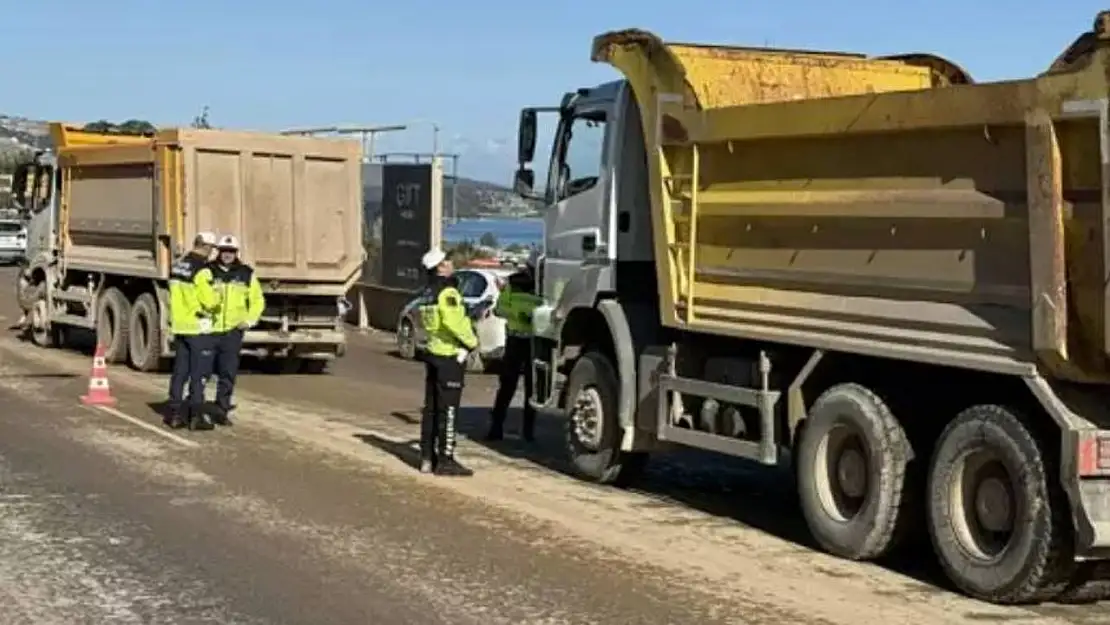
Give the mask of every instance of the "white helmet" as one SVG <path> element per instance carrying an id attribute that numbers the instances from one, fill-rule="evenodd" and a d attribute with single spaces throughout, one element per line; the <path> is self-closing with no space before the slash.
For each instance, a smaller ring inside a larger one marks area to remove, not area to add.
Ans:
<path id="1" fill-rule="evenodd" d="M 438 248 L 433 248 L 424 254 L 421 259 L 421 263 L 424 268 L 429 271 L 433 270 L 445 260 L 446 260 L 447 256 L 445 252 Z"/>
<path id="2" fill-rule="evenodd" d="M 233 235 L 228 234 L 220 238 L 216 246 L 219 250 L 231 250 L 238 251 L 240 247 L 239 240 Z"/>

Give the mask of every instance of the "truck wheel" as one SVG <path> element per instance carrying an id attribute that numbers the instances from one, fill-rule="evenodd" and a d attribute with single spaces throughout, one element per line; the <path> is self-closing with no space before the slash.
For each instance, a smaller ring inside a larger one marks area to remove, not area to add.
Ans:
<path id="1" fill-rule="evenodd" d="M 603 484 L 627 485 L 638 477 L 646 464 L 647 454 L 622 452 L 619 448 L 621 436 L 617 413 L 619 384 L 614 369 L 606 356 L 598 352 L 588 352 L 577 360 L 569 376 L 567 386 L 567 419 L 566 442 L 571 462 L 576 472 L 586 479 Z"/>
<path id="2" fill-rule="evenodd" d="M 128 333 L 130 320 L 130 303 L 124 294 L 118 288 L 112 287 L 104 291 L 99 298 L 97 316 L 97 343 L 105 348 L 105 361 L 113 363 L 120 363 L 126 361 L 129 349 Z"/>
<path id="3" fill-rule="evenodd" d="M 64 342 L 63 327 L 50 324 L 49 320 L 48 305 L 45 299 L 39 299 L 32 304 L 28 316 L 28 327 L 32 342 L 39 347 L 48 348 L 61 346 Z"/>
<path id="4" fill-rule="evenodd" d="M 300 359 L 299 366 L 300 373 L 311 375 L 320 375 L 326 373 L 330 364 L 330 360 L 309 358 Z"/>
<path id="5" fill-rule="evenodd" d="M 914 516 L 906 509 L 910 498 L 905 491 L 907 468 L 912 451 L 904 430 L 881 399 L 865 387 L 851 382 L 829 388 L 813 404 L 800 437 L 797 453 L 796 474 L 801 507 L 811 533 L 823 548 L 834 555 L 853 560 L 870 560 L 884 555 L 897 545 Z"/>
<path id="6" fill-rule="evenodd" d="M 128 326 L 130 364 L 134 369 L 145 372 L 155 372 L 162 368 L 163 363 L 162 352 L 162 330 L 158 302 L 152 293 L 142 293 L 131 308 Z"/>
<path id="7" fill-rule="evenodd" d="M 999 604 L 1036 603 L 1056 596 L 1066 588 L 1074 567 L 1069 549 L 1071 529 L 1068 510 L 1061 491 L 1049 481 L 1059 472 L 1049 471 L 1038 443 L 1018 417 L 1007 408 L 996 405 L 977 405 L 962 412 L 946 427 L 939 440 L 930 465 L 928 480 L 928 527 L 933 546 L 948 577 L 959 588 L 972 597 Z"/>

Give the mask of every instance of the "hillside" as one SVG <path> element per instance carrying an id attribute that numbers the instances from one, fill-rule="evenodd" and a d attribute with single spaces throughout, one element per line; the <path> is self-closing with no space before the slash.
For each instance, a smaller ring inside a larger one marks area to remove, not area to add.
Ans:
<path id="1" fill-rule="evenodd" d="M 25 157 L 34 150 L 44 148 L 49 145 L 49 132 L 46 123 L 39 121 L 16 117 L 0 115 L 0 173 L 7 173 L 14 167 L 14 163 Z"/>

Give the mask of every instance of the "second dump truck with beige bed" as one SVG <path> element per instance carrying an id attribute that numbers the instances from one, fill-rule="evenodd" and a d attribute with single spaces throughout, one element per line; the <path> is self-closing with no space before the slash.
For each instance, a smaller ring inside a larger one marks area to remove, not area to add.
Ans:
<path id="1" fill-rule="evenodd" d="M 67 328 L 94 329 L 111 362 L 129 362 L 136 370 L 156 370 L 172 352 L 167 310 L 167 281 L 172 260 L 189 249 L 196 232 L 234 233 L 241 241 L 243 259 L 254 267 L 268 302 L 259 324 L 246 332 L 243 348 L 287 369 L 318 372 L 346 349 L 341 302 L 358 275 L 363 259 L 361 243 L 362 196 L 360 172 L 361 148 L 357 142 L 215 130 L 171 129 L 149 137 L 95 133 L 56 123 L 51 128 L 54 149 L 18 169 L 12 194 L 29 219 L 27 260 L 16 292 L 27 314 L 33 342 L 45 346 L 60 344 Z"/>
<path id="2" fill-rule="evenodd" d="M 616 67 L 626 79 L 566 93 L 559 106 L 522 111 L 516 188 L 524 195 L 545 199 L 545 252 L 539 267 L 545 305 L 535 311 L 535 404 L 564 407 L 568 415 L 567 454 L 580 475 L 601 483 L 633 479 L 650 453 L 678 444 L 793 467 L 802 512 L 819 545 L 833 554 L 862 561 L 881 558 L 914 533 L 927 534 L 950 580 L 971 596 L 999 603 L 1090 600 L 1110 592 L 1103 563 L 1110 557 L 1110 39 L 1105 13 L 1042 74 L 1025 80 L 978 85 L 953 63 L 924 53 L 877 59 L 845 54 L 669 44 L 642 30 L 608 33 L 594 40 L 593 59 Z M 537 185 L 531 168 L 539 113 L 558 117 L 548 177 Z"/>

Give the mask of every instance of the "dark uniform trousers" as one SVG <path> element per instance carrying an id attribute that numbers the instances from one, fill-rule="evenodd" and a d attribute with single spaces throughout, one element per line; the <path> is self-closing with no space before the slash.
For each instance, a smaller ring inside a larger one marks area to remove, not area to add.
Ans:
<path id="1" fill-rule="evenodd" d="M 203 410 L 204 398 L 204 383 L 211 372 L 215 349 L 215 336 L 203 334 L 199 335 L 175 335 L 174 346 L 175 353 L 170 381 L 169 398 L 170 409 L 181 415 L 184 390 L 187 384 L 189 390 L 188 407 L 190 413 L 186 416 L 199 416 Z"/>
<path id="2" fill-rule="evenodd" d="M 425 354 L 424 358 L 426 366 L 424 407 L 421 423 L 421 455 L 423 460 L 434 459 L 438 456 L 448 460 L 454 458 L 457 414 L 462 397 L 465 368 L 456 358 Z"/>
<path id="3" fill-rule="evenodd" d="M 499 386 L 492 411 L 493 429 L 495 433 L 500 434 L 512 399 L 516 392 L 519 378 L 524 375 L 524 400 L 522 433 L 525 439 L 531 439 L 534 431 L 535 413 L 529 402 L 533 392 L 533 379 L 531 349 L 531 338 L 511 335 L 507 339 L 499 373 Z"/>
<path id="4" fill-rule="evenodd" d="M 214 371 L 217 383 L 216 402 L 217 407 L 226 414 L 232 407 L 231 401 L 238 371 L 240 366 L 240 356 L 244 335 L 243 330 L 233 329 L 227 332 L 215 335 L 216 341 L 215 348 Z"/>

